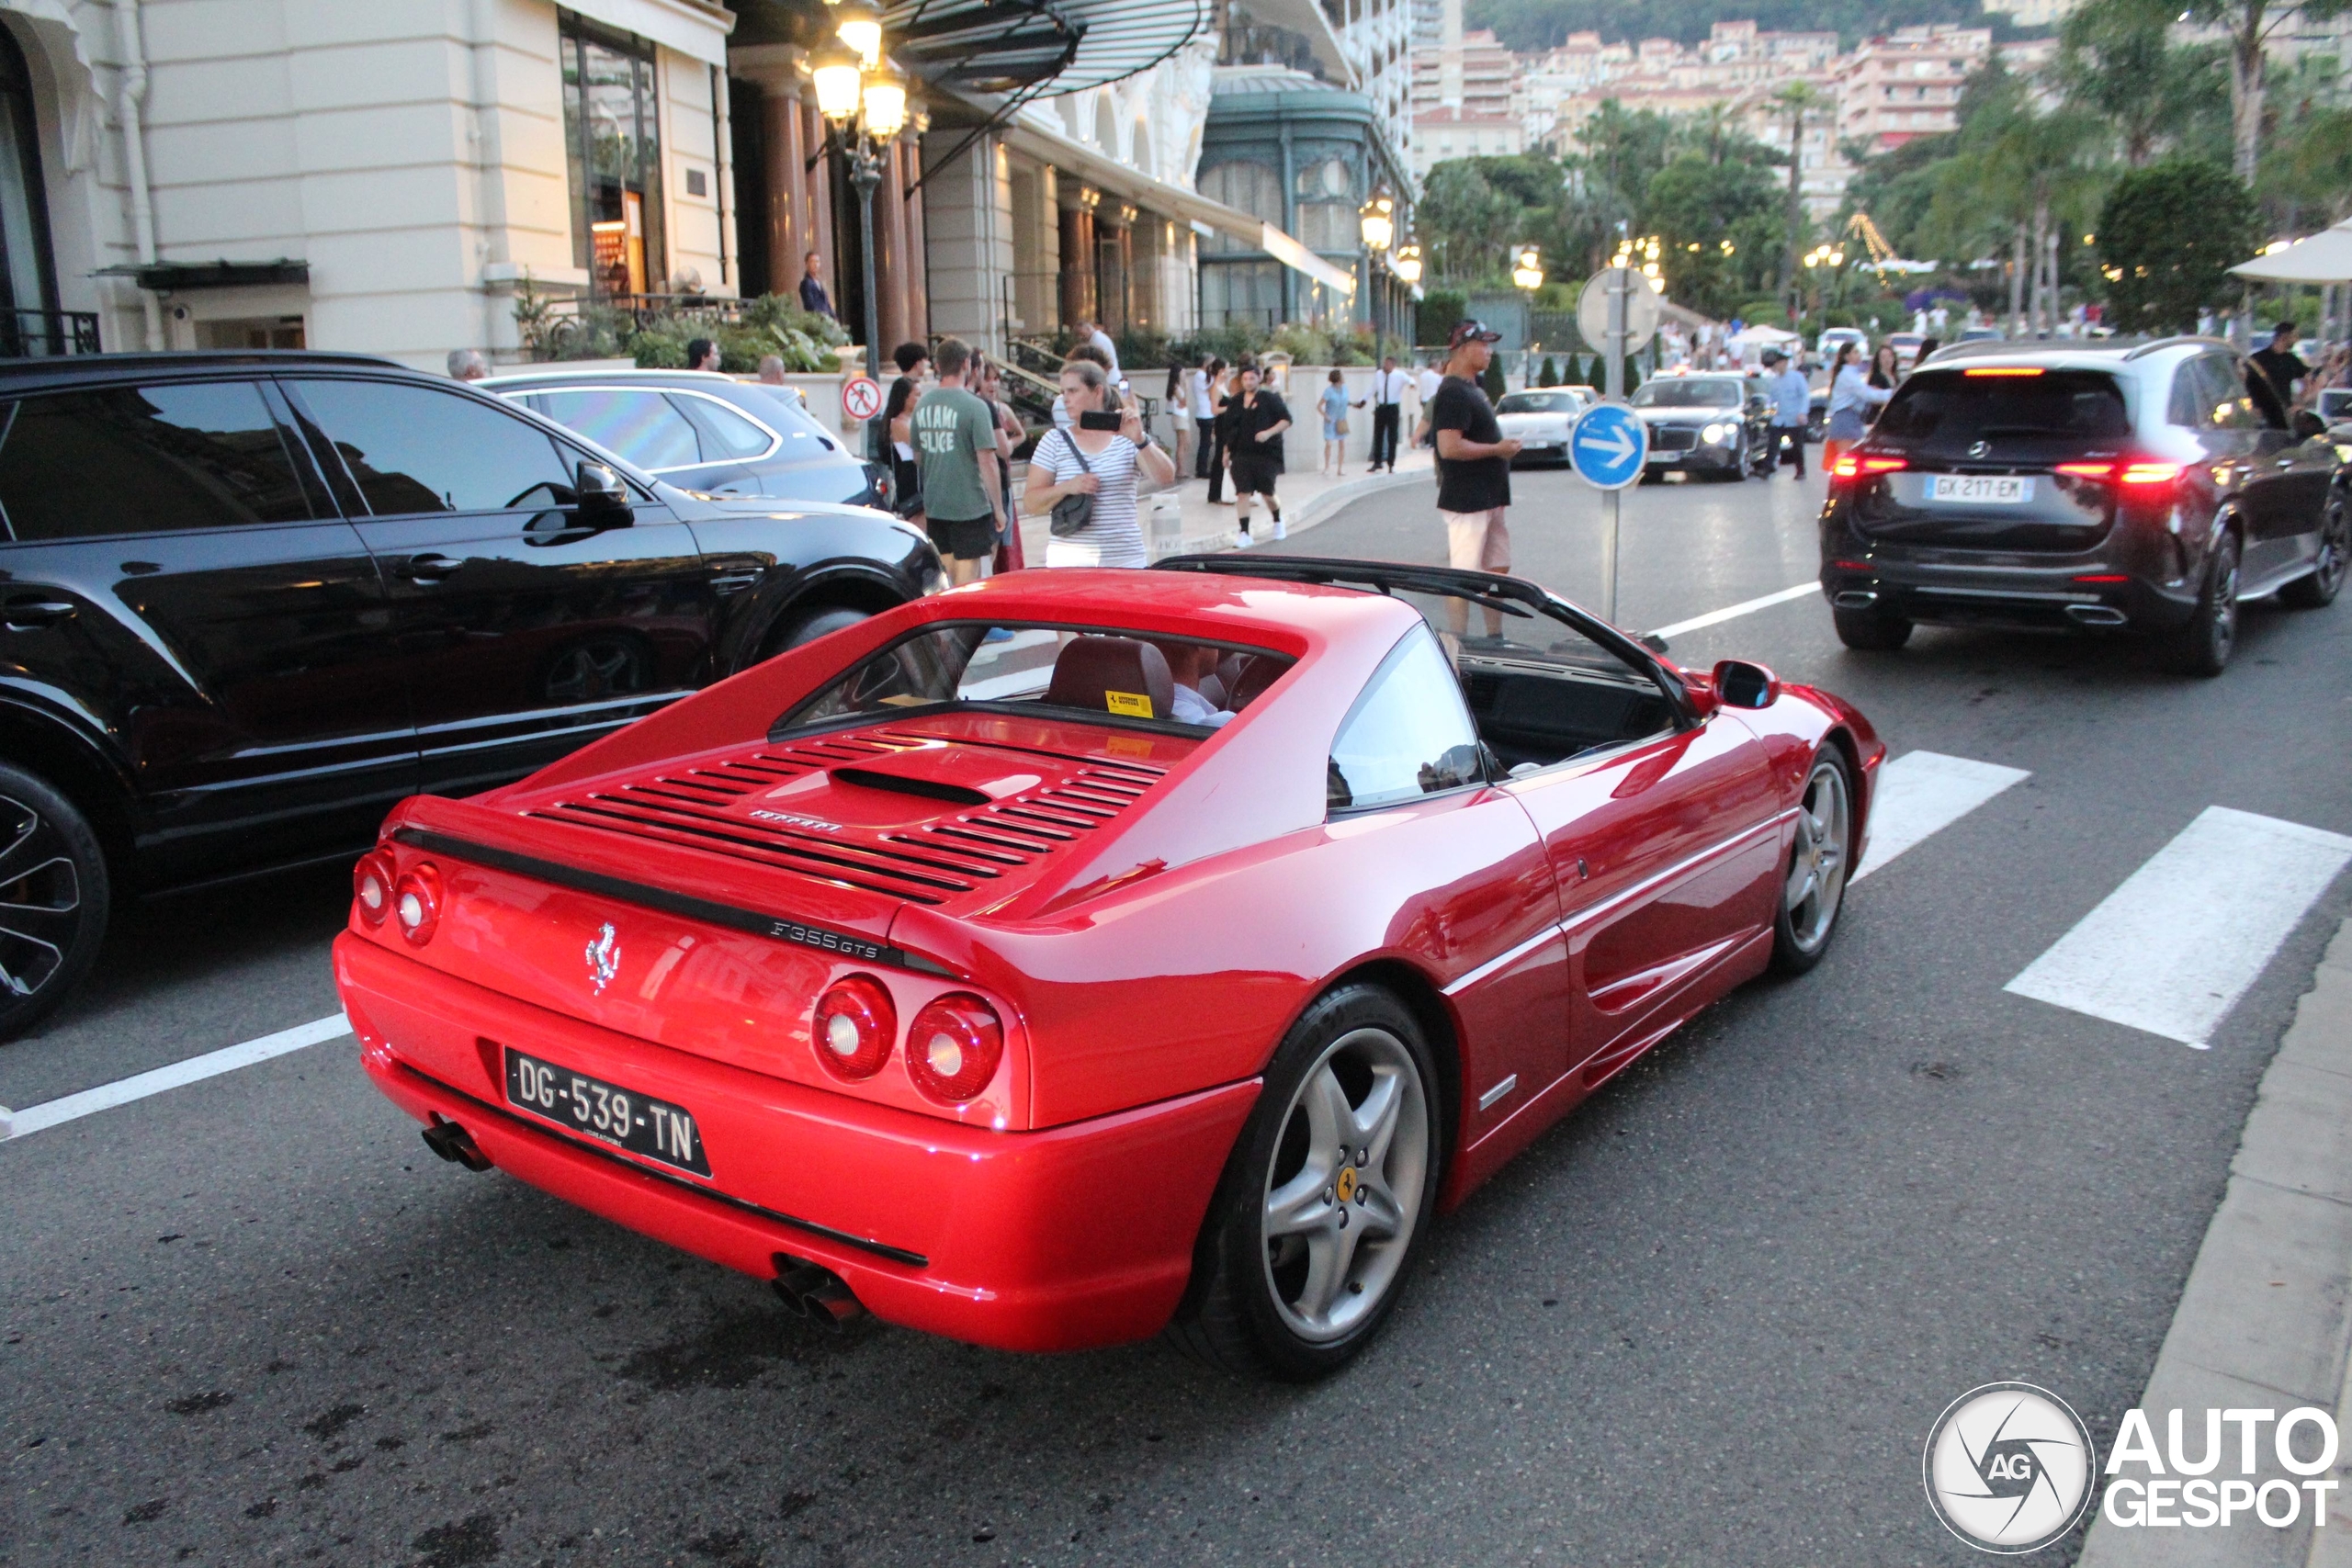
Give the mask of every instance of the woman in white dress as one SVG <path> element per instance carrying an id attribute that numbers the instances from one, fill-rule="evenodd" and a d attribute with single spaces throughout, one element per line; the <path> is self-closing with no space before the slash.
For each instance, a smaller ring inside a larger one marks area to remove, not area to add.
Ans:
<path id="1" fill-rule="evenodd" d="M 1057 501 L 1080 493 L 1094 498 L 1087 526 L 1073 536 L 1048 539 L 1046 567 L 1108 566 L 1142 568 L 1149 564 L 1137 506 L 1139 477 L 1157 489 L 1171 482 L 1175 472 L 1170 458 L 1144 430 L 1137 412 L 1110 388 L 1108 375 L 1101 366 L 1073 357 L 1061 371 L 1062 400 L 1071 415 L 1070 426 L 1043 434 L 1031 457 L 1021 508 L 1029 516 L 1049 516 Z M 1117 414 L 1117 428 L 1089 428 L 1088 415 Z"/>

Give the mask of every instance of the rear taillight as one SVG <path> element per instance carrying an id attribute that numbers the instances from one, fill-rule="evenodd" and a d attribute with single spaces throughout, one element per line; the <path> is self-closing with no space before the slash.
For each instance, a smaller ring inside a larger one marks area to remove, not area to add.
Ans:
<path id="1" fill-rule="evenodd" d="M 1858 478 L 1904 470 L 1909 466 L 1905 457 L 1848 453 L 1840 457 L 1830 469 L 1832 480 L 1851 480 Z"/>
<path id="2" fill-rule="evenodd" d="M 896 1036 L 896 1010 L 888 990 L 876 980 L 865 976 L 852 976 L 833 985 L 820 998 L 813 1015 L 812 1038 L 820 1061 L 835 1076 L 853 1082 L 871 1077 L 887 1061 Z"/>
<path id="3" fill-rule="evenodd" d="M 354 870 L 354 896 L 356 908 L 363 922 L 369 927 L 380 926 L 392 906 L 396 875 L 391 858 L 380 850 L 362 856 Z"/>
<path id="4" fill-rule="evenodd" d="M 2055 467 L 2054 472 L 2061 475 L 2087 479 L 2108 479 L 2114 473 L 2114 465 L 2107 462 L 2087 461 L 2082 462 L 2061 463 Z"/>
<path id="5" fill-rule="evenodd" d="M 2177 482 L 2185 470 L 2182 464 L 2165 462 L 2133 462 L 2124 466 L 2118 477 L 2123 485 L 2131 487 L 2169 486 Z"/>
<path id="6" fill-rule="evenodd" d="M 392 902 L 394 917 L 404 937 L 413 945 L 424 946 L 433 936 L 441 914 L 442 881 L 436 868 L 429 863 L 421 863 L 400 877 L 394 886 Z"/>
<path id="7" fill-rule="evenodd" d="M 918 1012 L 909 1032 L 908 1071 L 918 1087 L 932 1097 L 951 1103 L 963 1103 L 978 1096 L 992 1079 L 1003 1055 L 1003 1026 L 993 1010 L 978 996 L 953 992 L 934 999 Z"/>

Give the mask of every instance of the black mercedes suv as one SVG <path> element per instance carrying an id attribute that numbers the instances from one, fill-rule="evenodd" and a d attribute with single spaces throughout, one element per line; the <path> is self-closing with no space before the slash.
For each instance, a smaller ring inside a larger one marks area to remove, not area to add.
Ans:
<path id="1" fill-rule="evenodd" d="M 944 584 L 936 554 L 922 535 L 882 513 L 836 504 L 706 498 L 675 489 L 504 400 L 374 358 L 291 353 L 103 355 L 0 365 L 0 1040 L 20 1032 L 62 998 L 94 960 L 111 900 L 357 852 L 391 804 L 413 793 L 468 794 L 515 778 L 717 678 Z"/>
<path id="2" fill-rule="evenodd" d="M 2177 338 L 2134 344 L 1990 343 L 1943 349 L 1903 382 L 1867 438 L 1835 463 L 1820 525 L 1823 583 L 1840 638 L 1851 649 L 1894 649 L 1918 622 L 2151 633 L 2180 671 L 2218 675 L 2232 654 L 2239 603 L 2276 592 L 2290 606 L 2321 608 L 2335 599 L 2352 555 L 2346 468 L 2313 417 L 2295 428 L 2248 364 L 2220 340 Z"/>

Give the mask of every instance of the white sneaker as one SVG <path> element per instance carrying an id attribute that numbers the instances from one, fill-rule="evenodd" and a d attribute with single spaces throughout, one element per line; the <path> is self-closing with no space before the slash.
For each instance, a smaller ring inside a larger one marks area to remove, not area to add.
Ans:
<path id="1" fill-rule="evenodd" d="M 1238 549 L 1246 549 L 1253 543 L 1250 532 L 1245 529 L 1238 529 L 1235 534 L 1232 547 Z"/>
<path id="2" fill-rule="evenodd" d="M 1273 523 L 1272 538 L 1276 541 L 1283 541 L 1286 537 L 1286 526 L 1278 516 Z"/>

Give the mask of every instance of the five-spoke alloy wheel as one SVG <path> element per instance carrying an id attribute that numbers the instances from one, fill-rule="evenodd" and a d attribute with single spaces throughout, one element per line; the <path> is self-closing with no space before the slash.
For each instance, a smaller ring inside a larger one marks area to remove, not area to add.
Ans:
<path id="1" fill-rule="evenodd" d="M 1793 840 L 1783 878 L 1775 925 L 1774 964 L 1784 974 L 1803 973 L 1818 962 L 1833 935 L 1852 866 L 1853 830 L 1852 789 L 1846 761 L 1835 750 L 1825 750 L 1815 762 L 1798 803 Z"/>
<path id="2" fill-rule="evenodd" d="M 1372 986 L 1349 983 L 1320 998 L 1294 1027 L 1269 1069 L 1257 1108 L 1238 1139 L 1204 1225 L 1193 1283 L 1170 1333 L 1180 1346 L 1210 1363 L 1243 1374 L 1306 1380 L 1336 1371 L 1360 1350 L 1396 1303 L 1431 1211 L 1442 1160 L 1442 1125 L 1432 1059 L 1418 1021 L 1391 994 Z"/>

